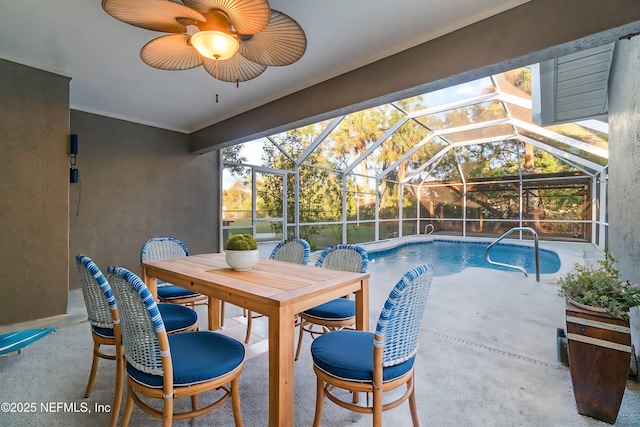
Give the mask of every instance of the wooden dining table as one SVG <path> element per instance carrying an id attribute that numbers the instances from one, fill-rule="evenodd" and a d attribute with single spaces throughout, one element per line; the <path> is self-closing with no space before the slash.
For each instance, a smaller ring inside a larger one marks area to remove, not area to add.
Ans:
<path id="1" fill-rule="evenodd" d="M 356 329 L 369 330 L 369 274 L 348 272 L 267 259 L 260 259 L 259 263 L 249 271 L 234 271 L 226 265 L 224 252 L 142 262 L 143 280 L 153 295 L 157 297 L 157 279 L 162 280 L 208 296 L 208 319 L 210 331 L 220 328 L 220 301 L 224 301 L 267 316 L 269 321 L 268 334 L 269 362 L 269 426 L 294 426 L 294 343 L 295 315 L 310 308 L 351 293 L 355 294 L 356 314 Z"/>

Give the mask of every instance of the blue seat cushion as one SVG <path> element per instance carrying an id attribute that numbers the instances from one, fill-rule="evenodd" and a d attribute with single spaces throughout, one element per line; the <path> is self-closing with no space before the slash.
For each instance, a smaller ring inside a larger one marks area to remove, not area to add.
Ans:
<path id="1" fill-rule="evenodd" d="M 222 376 L 234 370 L 243 363 L 245 355 L 245 348 L 240 342 L 218 333 L 207 331 L 200 331 L 196 332 L 187 332 L 168 336 L 173 366 L 173 378 L 174 386 L 185 386 L 205 382 Z M 161 376 L 144 373 L 127 363 L 127 368 L 128 375 L 138 382 L 152 388 L 161 388 L 164 384 Z"/>
<path id="2" fill-rule="evenodd" d="M 303 312 L 305 315 L 319 319 L 331 320 L 346 319 L 355 317 L 355 302 L 346 298 L 339 298 L 317 306 Z"/>
<path id="3" fill-rule="evenodd" d="M 162 286 L 158 286 L 157 293 L 160 298 L 164 300 L 168 300 L 182 298 L 197 296 L 200 294 L 189 290 L 175 285 L 167 284 Z"/>
<path id="4" fill-rule="evenodd" d="M 324 334 L 314 339 L 311 346 L 311 353 L 315 365 L 323 371 L 333 376 L 348 380 L 363 382 L 371 382 L 373 375 L 373 365 L 374 333 L 352 330 L 341 330 Z M 410 371 L 413 367 L 415 356 L 404 362 L 390 367 L 383 368 L 383 381 L 388 381 L 400 377 Z"/>
<path id="5" fill-rule="evenodd" d="M 109 328 L 103 328 L 95 326 L 91 326 L 94 333 L 105 338 L 113 338 L 114 334 L 113 329 Z"/>
<path id="6" fill-rule="evenodd" d="M 162 317 L 166 329 L 168 333 L 178 332 L 191 327 L 198 322 L 198 315 L 193 309 L 180 305 L 168 303 L 159 303 L 158 308 Z"/>

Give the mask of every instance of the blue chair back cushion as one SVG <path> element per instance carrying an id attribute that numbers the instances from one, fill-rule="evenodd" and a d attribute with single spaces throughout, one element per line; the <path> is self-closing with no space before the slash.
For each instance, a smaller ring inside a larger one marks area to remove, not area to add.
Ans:
<path id="1" fill-rule="evenodd" d="M 369 332 L 350 330 L 342 330 L 332 332 L 319 336 L 312 342 L 311 353 L 315 365 L 323 371 L 333 376 L 352 381 L 371 382 L 373 374 L 373 348 L 374 334 Z M 406 361 L 397 365 L 383 368 L 383 381 L 388 381 L 402 376 L 412 369 L 416 357 L 412 357 Z"/>
<path id="2" fill-rule="evenodd" d="M 170 335 L 168 336 L 173 366 L 173 378 L 174 386 L 184 386 L 196 384 L 220 377 L 234 370 L 243 362 L 245 354 L 245 347 L 236 340 L 214 332 L 202 331 Z M 164 379 L 160 376 L 148 374 L 138 370 L 127 363 L 126 367 L 128 375 L 138 382 L 149 387 L 162 388 Z"/>
<path id="3" fill-rule="evenodd" d="M 198 314 L 193 310 L 185 306 L 168 303 L 157 303 L 158 309 L 162 317 L 165 327 L 168 332 L 177 332 L 191 327 L 198 322 Z"/>
<path id="4" fill-rule="evenodd" d="M 338 298 L 305 311 L 304 314 L 307 316 L 313 317 L 317 319 L 331 320 L 338 319 L 346 319 L 355 317 L 355 301 L 344 298 Z"/>

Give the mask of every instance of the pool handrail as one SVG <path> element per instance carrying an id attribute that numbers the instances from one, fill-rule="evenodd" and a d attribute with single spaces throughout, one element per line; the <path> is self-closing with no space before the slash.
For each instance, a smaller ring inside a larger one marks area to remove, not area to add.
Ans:
<path id="1" fill-rule="evenodd" d="M 427 235 L 429 235 L 433 233 L 435 231 L 435 227 L 430 223 L 425 226 L 424 234 Z M 430 227 L 430 231 L 428 231 L 429 229 Z"/>
<path id="2" fill-rule="evenodd" d="M 520 270 L 528 277 L 528 273 L 524 268 L 519 266 L 502 263 L 491 260 L 489 254 L 489 250 L 495 245 L 515 231 L 529 231 L 533 235 L 534 241 L 535 260 L 536 274 L 536 281 L 540 282 L 539 252 L 539 241 L 537 232 L 533 228 L 529 227 L 514 227 L 506 232 L 501 236 L 490 244 L 488 246 L 485 253 L 486 255 L 486 259 L 490 264 L 497 265 L 509 268 L 514 268 Z"/>

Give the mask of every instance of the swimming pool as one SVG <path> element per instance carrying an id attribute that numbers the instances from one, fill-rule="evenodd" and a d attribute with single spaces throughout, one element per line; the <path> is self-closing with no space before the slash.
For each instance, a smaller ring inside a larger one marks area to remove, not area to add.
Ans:
<path id="1" fill-rule="evenodd" d="M 399 271 L 407 271 L 419 264 L 427 263 L 434 265 L 434 275 L 441 276 L 458 273 L 468 267 L 478 267 L 518 272 L 516 269 L 489 264 L 486 259 L 486 249 L 490 242 L 484 242 L 441 240 L 437 240 L 404 243 L 396 247 L 377 251 L 369 251 L 370 268 L 383 269 L 392 268 Z M 535 274 L 535 255 L 533 246 L 520 245 L 507 243 L 494 245 L 490 251 L 491 261 L 516 265 L 522 267 L 530 274 Z M 540 274 L 552 274 L 558 272 L 561 264 L 559 256 L 555 252 L 539 248 Z"/>

